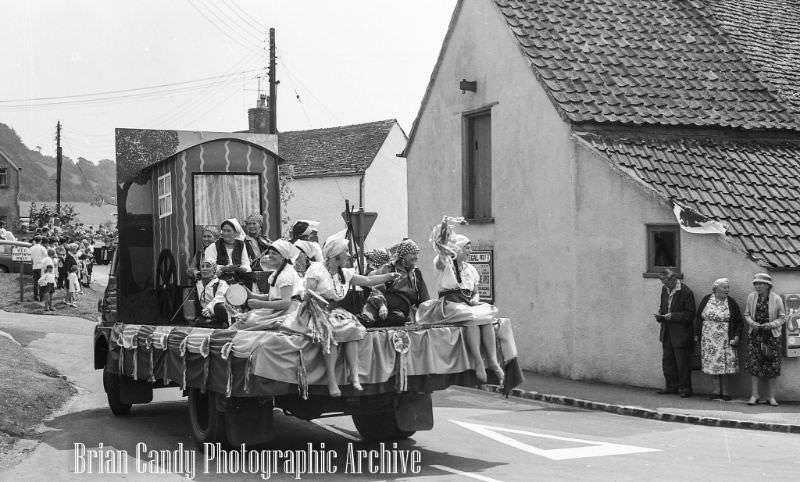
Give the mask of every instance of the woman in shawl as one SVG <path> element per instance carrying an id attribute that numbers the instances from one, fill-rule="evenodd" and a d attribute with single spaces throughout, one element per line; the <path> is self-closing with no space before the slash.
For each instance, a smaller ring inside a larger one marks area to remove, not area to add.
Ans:
<path id="1" fill-rule="evenodd" d="M 441 224 L 435 227 L 432 240 L 439 254 L 434 258 L 434 265 L 437 271 L 437 285 L 439 298 L 422 303 L 417 312 L 417 322 L 427 324 L 445 323 L 466 326 L 466 339 L 469 351 L 474 364 L 477 378 L 482 382 L 486 382 L 486 370 L 481 354 L 481 344 L 485 350 L 490 369 L 495 373 L 502 384 L 504 373 L 497 359 L 496 344 L 493 322 L 498 315 L 498 309 L 493 305 L 479 301 L 477 287 L 480 277 L 475 267 L 466 261 L 471 251 L 471 241 L 465 236 L 454 233 L 448 221 L 464 222 L 461 218 L 453 218 L 445 217 Z"/>
<path id="2" fill-rule="evenodd" d="M 387 310 L 387 316 L 380 316 L 375 320 L 376 326 L 401 326 L 409 322 L 413 322 L 415 317 L 413 312 L 421 303 L 429 299 L 428 291 L 420 270 L 416 266 L 419 256 L 420 248 L 412 239 L 406 239 L 397 245 L 394 259 L 384 264 L 375 270 L 374 274 L 396 273 L 399 275 L 395 281 L 378 287 L 373 291 L 383 293 Z"/>
<path id="3" fill-rule="evenodd" d="M 265 294 L 255 294 L 245 288 L 248 293 L 247 305 L 254 310 L 239 316 L 239 320 L 230 328 L 241 330 L 263 330 L 277 327 L 284 320 L 286 315 L 295 312 L 298 308 L 303 295 L 303 281 L 292 265 L 292 260 L 295 255 L 295 247 L 286 240 L 280 239 L 273 242 L 267 249 L 266 257 L 262 259 L 262 266 L 273 271 L 268 278 L 269 292 Z"/>
<path id="4" fill-rule="evenodd" d="M 324 261 L 311 263 L 305 275 L 305 286 L 307 291 L 313 294 L 309 302 L 313 303 L 313 296 L 317 295 L 327 302 L 325 309 L 315 313 L 323 313 L 324 320 L 306 320 L 310 323 L 322 323 L 326 325 L 323 330 L 326 334 L 321 337 L 325 359 L 329 392 L 332 397 L 340 397 L 341 393 L 335 375 L 335 365 L 338 354 L 337 344 L 344 344 L 345 357 L 350 370 L 350 380 L 355 390 L 362 391 L 358 375 L 358 344 L 348 342 L 361 340 L 365 337 L 366 330 L 355 315 L 336 305 L 345 298 L 350 286 L 373 286 L 396 280 L 400 275 L 393 273 L 371 276 L 364 276 L 357 274 L 355 269 L 346 267 L 349 261 L 348 244 L 343 231 L 328 238 L 322 249 Z"/>
<path id="5" fill-rule="evenodd" d="M 217 240 L 206 248 L 205 253 L 205 259 L 216 263 L 220 268 L 220 278 L 224 279 L 228 282 L 231 278 L 238 279 L 244 273 L 251 272 L 250 260 L 244 245 L 244 241 L 245 235 L 238 220 L 233 218 L 224 220 L 221 224 L 220 227 L 221 238 Z"/>

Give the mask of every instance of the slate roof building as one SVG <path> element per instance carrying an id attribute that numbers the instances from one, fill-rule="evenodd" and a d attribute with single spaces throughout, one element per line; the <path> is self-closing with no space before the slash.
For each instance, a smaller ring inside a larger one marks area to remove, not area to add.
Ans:
<path id="1" fill-rule="evenodd" d="M 800 120 L 800 3 L 774 0 L 640 0 L 460 0 L 456 7 L 406 148 L 409 178 L 409 236 L 423 239 L 443 214 L 471 217 L 471 225 L 462 229 L 480 249 L 492 250 L 494 300 L 505 316 L 512 317 L 523 367 L 567 377 L 654 387 L 663 386 L 657 325 L 653 319 L 661 286 L 656 274 L 668 266 L 678 270 L 699 301 L 717 277 L 730 277 L 733 297 L 743 306 L 754 272 L 770 271 L 778 293 L 800 293 Z M 691 234 L 678 226 L 676 209 L 718 221 L 727 228 L 726 234 Z M 787 357 L 777 387 L 784 398 L 800 399 L 800 365 L 797 358 Z M 429 279 L 433 279 L 432 253 L 425 250 L 420 263 Z M 695 390 L 710 391 L 711 377 L 695 373 Z M 749 376 L 742 374 L 735 395 L 746 395 Z"/>
<path id="2" fill-rule="evenodd" d="M 377 212 L 378 217 L 366 241 L 368 248 L 390 247 L 407 235 L 407 199 L 405 159 L 397 156 L 406 145 L 407 137 L 395 119 L 352 125 L 309 130 L 282 132 L 278 134 L 278 148 L 281 155 L 293 169 L 292 196 L 287 207 L 288 216 L 293 220 L 312 219 L 320 222 L 320 240 L 324 241 L 327 236 L 345 227 L 341 214 L 345 208 L 345 200 L 349 200 L 351 206 L 363 206 L 365 210 Z"/>

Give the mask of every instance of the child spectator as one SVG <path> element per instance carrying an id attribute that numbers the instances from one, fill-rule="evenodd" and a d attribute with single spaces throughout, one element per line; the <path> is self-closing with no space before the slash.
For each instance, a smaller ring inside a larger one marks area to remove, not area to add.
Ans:
<path id="1" fill-rule="evenodd" d="M 45 265 L 44 264 L 43 273 L 39 279 L 38 284 L 41 298 L 44 303 L 44 311 L 55 311 L 52 305 L 52 295 L 55 289 L 55 279 L 53 263 Z"/>
<path id="2" fill-rule="evenodd" d="M 66 289 L 67 287 L 66 300 L 66 305 L 73 307 L 77 307 L 76 302 L 78 294 L 81 290 L 78 278 L 78 265 L 71 265 L 70 272 L 67 278 Z"/>

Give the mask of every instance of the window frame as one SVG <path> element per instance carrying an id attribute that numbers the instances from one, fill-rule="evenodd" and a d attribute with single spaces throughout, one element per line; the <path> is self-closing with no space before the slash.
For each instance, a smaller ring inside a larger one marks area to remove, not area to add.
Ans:
<path id="1" fill-rule="evenodd" d="M 8 187 L 8 168 L 0 168 L 0 187 Z"/>
<path id="2" fill-rule="evenodd" d="M 675 223 L 649 223 L 645 224 L 646 240 L 646 270 L 642 277 L 649 278 L 658 278 L 661 272 L 667 269 L 671 269 L 681 278 L 683 277 L 681 269 L 681 229 L 679 224 Z M 675 236 L 675 258 L 676 266 L 655 266 L 655 232 L 672 232 Z"/>
<path id="3" fill-rule="evenodd" d="M 157 177 L 157 193 L 158 205 L 159 219 L 161 219 L 169 216 L 173 213 L 171 183 L 171 173 L 169 172 L 163 175 Z M 166 210 L 162 211 L 162 200 L 164 200 L 164 204 L 168 211 Z M 164 188 L 162 192 L 162 184 Z"/>
<path id="4" fill-rule="evenodd" d="M 488 198 L 484 201 L 488 208 L 488 216 L 476 217 L 477 196 L 474 196 L 473 187 L 470 182 L 474 168 L 471 161 L 471 142 L 473 138 L 471 121 L 477 117 L 488 116 L 489 126 L 489 172 L 491 177 L 493 159 L 492 154 L 492 107 L 498 103 L 494 103 L 462 113 L 462 214 L 471 224 L 494 223 L 493 210 L 493 193 L 490 176 Z"/>

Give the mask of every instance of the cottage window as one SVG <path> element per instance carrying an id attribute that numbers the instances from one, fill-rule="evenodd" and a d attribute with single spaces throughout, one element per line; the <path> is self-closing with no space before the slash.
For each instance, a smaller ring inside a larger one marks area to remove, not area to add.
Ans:
<path id="1" fill-rule="evenodd" d="M 491 221 L 492 217 L 491 203 L 492 199 L 491 188 L 492 184 L 491 133 L 491 111 L 484 110 L 464 116 L 464 170 L 462 188 L 464 217 L 474 221 Z"/>
<path id="2" fill-rule="evenodd" d="M 157 181 L 159 214 L 159 218 L 163 218 L 172 214 L 172 204 L 171 181 L 171 173 L 164 174 L 166 175 L 159 176 Z"/>
<path id="3" fill-rule="evenodd" d="M 0 187 L 6 187 L 8 184 L 8 179 L 7 168 L 0 168 Z"/>
<path id="4" fill-rule="evenodd" d="M 680 227 L 676 224 L 649 224 L 647 227 L 647 271 L 644 275 L 656 275 L 669 267 L 677 273 L 680 273 L 681 262 L 680 257 Z"/>

